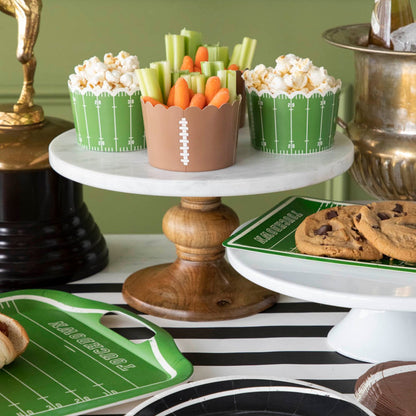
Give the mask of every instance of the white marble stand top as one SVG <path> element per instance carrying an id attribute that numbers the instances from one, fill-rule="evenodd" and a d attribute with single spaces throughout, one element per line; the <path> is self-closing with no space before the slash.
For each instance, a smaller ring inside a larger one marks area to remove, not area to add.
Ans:
<path id="1" fill-rule="evenodd" d="M 307 155 L 280 155 L 268 154 L 254 150 L 250 144 L 248 127 L 240 128 L 236 164 L 228 168 L 214 171 L 189 173 L 168 171 L 155 168 L 148 163 L 146 151 L 115 153 L 105 153 L 86 150 L 77 144 L 75 129 L 65 132 L 53 140 L 49 149 L 49 158 L 52 168 L 64 177 L 89 186 L 108 190 L 139 194 L 163 196 L 213 197 L 260 194 L 290 190 L 326 181 L 348 170 L 353 162 L 354 155 L 352 142 L 344 135 L 336 133 L 334 146 L 330 149 L 319 153 Z"/>

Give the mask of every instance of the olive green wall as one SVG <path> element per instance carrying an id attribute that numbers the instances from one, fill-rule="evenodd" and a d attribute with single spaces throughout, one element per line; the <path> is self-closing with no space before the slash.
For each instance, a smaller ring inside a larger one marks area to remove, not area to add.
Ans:
<path id="1" fill-rule="evenodd" d="M 369 21 L 373 0 L 365 0 L 147 0 L 43 0 L 43 8 L 40 33 L 35 51 L 38 61 L 35 83 L 37 93 L 36 102 L 43 106 L 47 115 L 72 120 L 66 86 L 67 78 L 75 65 L 94 55 L 102 57 L 104 53 L 125 50 L 138 56 L 142 67 L 164 57 L 163 35 L 169 32 L 177 34 L 182 27 L 201 31 L 207 43 L 220 42 L 231 47 L 245 36 L 255 37 L 258 41 L 254 64 L 263 63 L 271 66 L 278 55 L 289 53 L 311 58 L 316 65 L 325 66 L 331 74 L 343 80 L 344 85 L 353 84 L 354 76 L 353 52 L 331 46 L 321 39 L 321 33 L 331 27 Z M 119 193 L 84 187 L 84 197 L 96 221 L 104 233 L 148 233 L 161 232 L 161 220 L 165 211 L 178 202 L 178 198 L 154 197 Z M 361 199 L 369 197 L 355 185 L 339 178 L 334 181 L 291 192 L 241 197 L 223 198 L 224 202 L 235 210 L 242 222 L 261 213 L 289 195 L 293 194 L 323 197 Z M 21 68 L 15 57 L 17 31 L 15 20 L 5 15 L 0 15 L 1 58 L 0 63 L 0 102 L 12 102 L 16 99 L 21 87 Z M 350 105 L 347 99 L 340 113 L 347 119 Z"/>

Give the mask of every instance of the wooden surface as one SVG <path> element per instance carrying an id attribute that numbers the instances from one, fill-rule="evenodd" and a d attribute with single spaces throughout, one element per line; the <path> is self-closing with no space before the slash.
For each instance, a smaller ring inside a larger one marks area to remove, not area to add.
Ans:
<path id="1" fill-rule="evenodd" d="M 156 316 L 173 319 L 195 321 L 205 321 L 231 319 L 255 314 L 273 305 L 277 300 L 277 295 L 250 282 L 237 273 L 224 259 L 224 249 L 222 243 L 238 225 L 238 218 L 234 211 L 222 204 L 220 198 L 182 198 L 180 205 L 171 208 L 165 215 L 163 221 L 163 229 L 167 238 L 175 244 L 178 257 L 175 262 L 146 268 L 133 273 L 123 285 L 123 296 L 127 303 L 135 309 Z"/>

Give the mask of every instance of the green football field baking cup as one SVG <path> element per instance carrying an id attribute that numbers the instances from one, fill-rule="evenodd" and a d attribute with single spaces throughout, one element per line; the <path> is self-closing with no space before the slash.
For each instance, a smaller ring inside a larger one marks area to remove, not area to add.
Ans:
<path id="1" fill-rule="evenodd" d="M 140 97 L 140 91 L 128 92 L 119 89 L 115 91 L 96 93 L 90 89 L 78 90 L 70 90 L 70 94 L 72 110 L 77 137 L 77 143 L 88 150 L 108 152 L 120 152 L 140 150 L 146 148 L 144 129 Z"/>
<path id="2" fill-rule="evenodd" d="M 324 94 L 318 93 L 309 94 L 299 93 L 288 94 L 281 93 L 274 96 L 264 91 L 259 92 L 250 88 L 247 92 L 247 101 L 251 144 L 256 149 L 264 152 L 289 155 L 308 154 L 319 152 L 331 148 L 335 134 L 340 92 L 339 88 L 328 91 Z"/>

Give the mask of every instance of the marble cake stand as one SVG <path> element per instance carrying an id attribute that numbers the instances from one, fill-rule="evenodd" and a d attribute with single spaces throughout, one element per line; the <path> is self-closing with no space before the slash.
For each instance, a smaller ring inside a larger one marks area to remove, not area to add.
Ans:
<path id="1" fill-rule="evenodd" d="M 277 299 L 277 294 L 261 287 L 242 277 L 225 261 L 222 243 L 238 225 L 238 218 L 234 211 L 221 203 L 221 196 L 248 195 L 290 190 L 326 181 L 346 171 L 353 163 L 353 146 L 350 140 L 340 133 L 336 134 L 334 147 L 329 150 L 316 154 L 300 156 L 276 156 L 256 151 L 250 147 L 248 127 L 240 130 L 236 164 L 229 168 L 207 172 L 187 173 L 166 171 L 151 167 L 148 162 L 146 151 L 116 154 L 87 151 L 77 145 L 75 130 L 67 131 L 54 139 L 49 149 L 51 167 L 63 176 L 86 185 L 109 190 L 138 194 L 181 197 L 180 205 L 170 208 L 163 218 L 163 232 L 176 246 L 178 258 L 174 263 L 153 266 L 136 272 L 127 278 L 123 286 L 123 295 L 128 305 L 146 313 L 166 318 L 197 321 L 231 319 L 250 315 L 270 307 Z"/>

